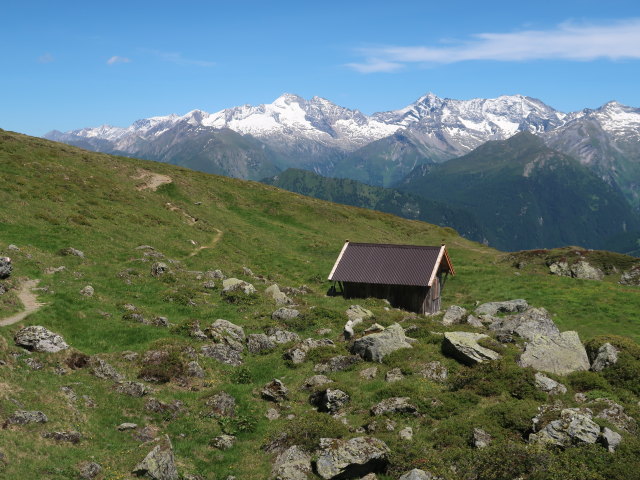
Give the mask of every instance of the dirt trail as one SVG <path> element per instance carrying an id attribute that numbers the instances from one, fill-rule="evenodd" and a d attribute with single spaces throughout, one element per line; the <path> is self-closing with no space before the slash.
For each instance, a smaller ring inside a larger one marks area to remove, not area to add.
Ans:
<path id="1" fill-rule="evenodd" d="M 201 251 L 205 249 L 214 248 L 216 244 L 220 241 L 223 235 L 222 231 L 216 228 L 213 229 L 217 232 L 210 243 L 206 245 L 202 245 L 198 247 L 192 252 L 188 256 L 191 257 L 197 254 Z"/>
<path id="2" fill-rule="evenodd" d="M 138 169 L 136 176 L 132 177 L 137 180 L 141 180 L 144 182 L 136 187 L 137 190 L 142 190 L 149 189 L 153 191 L 156 191 L 158 187 L 163 186 L 161 185 L 172 183 L 172 178 L 169 176 L 156 173 L 146 170 L 142 169 Z"/>
<path id="3" fill-rule="evenodd" d="M 30 314 L 36 311 L 46 304 L 37 301 L 37 297 L 32 291 L 38 284 L 40 280 L 28 280 L 23 283 L 18 293 L 18 297 L 23 304 L 25 309 L 24 311 L 13 315 L 4 319 L 0 320 L 0 326 L 7 326 L 21 321 L 27 317 Z"/>

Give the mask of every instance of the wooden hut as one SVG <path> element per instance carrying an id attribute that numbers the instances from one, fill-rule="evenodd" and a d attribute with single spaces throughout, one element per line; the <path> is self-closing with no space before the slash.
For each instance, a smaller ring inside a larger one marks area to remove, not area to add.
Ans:
<path id="1" fill-rule="evenodd" d="M 445 246 L 427 246 L 355 243 L 346 241 L 327 279 L 334 282 L 334 289 L 341 291 L 345 298 L 365 298 L 370 297 L 386 299 L 395 307 L 422 314 L 436 314 L 441 308 L 441 292 L 448 274 L 455 274 L 454 269 Z"/>

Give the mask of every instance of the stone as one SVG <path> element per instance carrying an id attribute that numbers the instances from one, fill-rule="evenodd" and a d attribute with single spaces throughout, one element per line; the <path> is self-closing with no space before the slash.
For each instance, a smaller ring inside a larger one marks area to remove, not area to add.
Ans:
<path id="1" fill-rule="evenodd" d="M 273 408 L 269 408 L 266 413 L 265 416 L 267 419 L 271 421 L 276 420 L 280 418 L 280 413 L 277 409 Z"/>
<path id="2" fill-rule="evenodd" d="M 271 351 L 276 348 L 276 344 L 265 334 L 250 334 L 247 338 L 247 346 L 250 353 L 254 354 L 258 354 Z"/>
<path id="3" fill-rule="evenodd" d="M 303 349 L 298 347 L 293 347 L 295 348 L 290 349 L 283 354 L 283 358 L 290 361 L 294 364 L 300 364 L 305 361 L 307 352 Z"/>
<path id="4" fill-rule="evenodd" d="M 571 271 L 572 277 L 580 279 L 594 280 L 601 281 L 604 277 L 604 273 L 598 268 L 593 266 L 584 260 L 581 260 L 571 266 Z"/>
<path id="5" fill-rule="evenodd" d="M 87 285 L 81 289 L 79 293 L 84 296 L 88 297 L 92 297 L 93 296 L 95 292 L 94 288 L 90 285 Z"/>
<path id="6" fill-rule="evenodd" d="M 464 308 L 456 305 L 452 305 L 448 307 L 442 319 L 442 324 L 447 326 L 457 324 L 463 323 L 464 318 L 467 314 L 467 310 Z"/>
<path id="7" fill-rule="evenodd" d="M 592 363 L 591 368 L 592 371 L 599 372 L 612 365 L 616 364 L 618 360 L 618 356 L 619 350 L 615 347 L 609 343 L 604 343 L 598 350 Z"/>
<path id="8" fill-rule="evenodd" d="M 407 341 L 403 328 L 397 322 L 382 332 L 370 334 L 357 339 L 353 344 L 352 349 L 352 353 L 356 354 L 368 361 L 372 361 L 381 362 L 385 356 L 397 350 L 412 347 Z"/>
<path id="9" fill-rule="evenodd" d="M 608 451 L 613 453 L 621 442 L 623 437 L 618 433 L 612 430 L 607 427 L 604 427 L 601 433 L 601 439 L 602 443 L 608 450 Z"/>
<path id="10" fill-rule="evenodd" d="M 64 256 L 76 256 L 81 258 L 85 258 L 85 254 L 81 251 L 72 247 L 67 247 L 69 248 L 65 248 L 60 251 L 60 254 Z"/>
<path id="11" fill-rule="evenodd" d="M 154 480 L 178 480 L 178 475 L 172 445 L 168 436 L 165 435 L 159 444 L 153 448 L 139 464 L 135 466 L 132 473 L 141 476 L 145 475 Z"/>
<path id="12" fill-rule="evenodd" d="M 193 338 L 195 338 L 199 340 L 207 340 L 208 338 L 206 334 L 204 332 L 200 327 L 200 322 L 196 321 L 189 325 L 189 336 Z"/>
<path id="13" fill-rule="evenodd" d="M 233 447 L 236 441 L 236 437 L 232 435 L 224 434 L 211 439 L 211 446 L 220 450 L 227 450 Z"/>
<path id="14" fill-rule="evenodd" d="M 401 439 L 405 441 L 411 441 L 413 438 L 413 429 L 409 426 L 407 426 L 399 431 L 398 433 L 400 438 Z"/>
<path id="15" fill-rule="evenodd" d="M 44 366 L 44 364 L 38 360 L 34 358 L 26 358 L 23 362 L 33 370 L 41 370 Z"/>
<path id="16" fill-rule="evenodd" d="M 555 336 L 561 333 L 551 318 L 548 312 L 543 308 L 529 308 L 524 312 L 511 316 L 503 318 L 497 318 L 494 322 L 489 325 L 489 329 L 501 334 L 516 334 L 525 339 L 531 340 L 537 335 Z"/>
<path id="17" fill-rule="evenodd" d="M 122 394 L 134 397 L 141 397 L 149 393 L 149 388 L 145 385 L 143 383 L 131 381 L 123 381 L 116 383 L 115 387 L 114 387 L 116 391 Z"/>
<path id="18" fill-rule="evenodd" d="M 90 373 L 98 378 L 105 379 L 120 381 L 124 379 L 124 376 L 118 372 L 115 368 L 105 361 L 97 357 L 91 357 L 88 363 L 90 369 Z"/>
<path id="19" fill-rule="evenodd" d="M 546 376 L 539 372 L 535 372 L 535 384 L 537 388 L 551 395 L 559 395 L 567 393 L 567 388 L 562 384 Z"/>
<path id="20" fill-rule="evenodd" d="M 15 251 L 19 251 L 21 250 L 17 245 L 13 244 L 9 244 L 7 247 L 8 250 Z"/>
<path id="21" fill-rule="evenodd" d="M 42 434 L 42 438 L 52 439 L 56 441 L 63 442 L 68 442 L 74 444 L 79 443 L 82 439 L 82 434 L 76 431 L 57 431 L 55 432 L 46 432 Z"/>
<path id="22" fill-rule="evenodd" d="M 389 413 L 399 413 L 417 415 L 418 411 L 417 407 L 409 403 L 410 399 L 409 397 L 391 397 L 383 400 L 370 409 L 373 416 L 377 416 Z"/>
<path id="23" fill-rule="evenodd" d="M 342 390 L 328 388 L 328 389 L 315 392 L 310 396 L 309 401 L 312 405 L 316 406 L 320 412 L 326 412 L 331 414 L 335 414 L 350 401 L 350 396 Z"/>
<path id="24" fill-rule="evenodd" d="M 242 280 L 235 278 L 228 278 L 223 280 L 223 285 L 222 294 L 228 294 L 234 292 L 240 292 L 246 295 L 251 295 L 256 293 L 256 289 L 252 284 Z"/>
<path id="25" fill-rule="evenodd" d="M 300 342 L 300 337 L 297 333 L 272 327 L 271 327 L 265 332 L 271 341 L 277 344 L 283 344 L 293 342 Z M 315 339 L 307 339 L 304 344 L 311 348 L 315 348 L 322 345 L 309 345 L 308 341 L 315 342 Z M 324 339 L 318 340 L 323 341 Z"/>
<path id="26" fill-rule="evenodd" d="M 243 266 L 242 271 L 243 271 L 243 275 L 251 277 L 254 277 L 255 275 L 253 271 L 249 268 L 245 266 Z"/>
<path id="27" fill-rule="evenodd" d="M 485 326 L 484 325 L 480 318 L 477 317 L 473 315 L 468 315 L 467 320 L 466 318 L 466 323 L 476 328 L 482 328 Z"/>
<path id="28" fill-rule="evenodd" d="M 292 299 L 288 297 L 285 293 L 282 292 L 277 284 L 274 284 L 265 289 L 265 295 L 266 295 L 274 300 L 276 304 L 282 305 L 289 304 L 293 303 Z"/>
<path id="29" fill-rule="evenodd" d="M 369 380 L 374 379 L 377 375 L 378 371 L 378 367 L 373 366 L 375 367 L 364 368 L 366 369 L 361 370 L 359 374 L 360 378 L 366 379 Z"/>
<path id="30" fill-rule="evenodd" d="M 324 479 L 358 478 L 370 473 L 382 472 L 388 464 L 389 448 L 383 441 L 373 437 L 357 437 L 349 440 L 324 438 L 320 442 L 320 449 L 317 454 L 316 467 L 317 474 Z"/>
<path id="31" fill-rule="evenodd" d="M 95 462 L 82 462 L 78 468 L 78 472 L 80 477 L 86 480 L 91 480 L 97 477 L 100 473 L 102 469 L 101 465 Z"/>
<path id="32" fill-rule="evenodd" d="M 265 400 L 272 401 L 278 403 L 282 402 L 288 399 L 288 390 L 283 383 L 283 382 L 278 379 L 273 379 L 271 382 L 267 383 L 261 391 L 261 395 Z"/>
<path id="33" fill-rule="evenodd" d="M 170 324 L 167 317 L 161 316 L 155 316 L 151 322 L 152 325 L 159 327 L 168 327 L 171 325 Z"/>
<path id="34" fill-rule="evenodd" d="M 427 363 L 420 369 L 418 373 L 425 378 L 437 382 L 443 382 L 447 380 L 448 376 L 448 370 L 441 362 L 437 361 L 433 361 Z"/>
<path id="35" fill-rule="evenodd" d="M 196 360 L 188 362 L 187 367 L 187 376 L 197 378 L 204 378 L 205 376 L 205 371 Z"/>
<path id="36" fill-rule="evenodd" d="M 148 425 L 144 427 L 137 429 L 132 435 L 135 440 L 142 442 L 148 442 L 156 439 L 159 433 L 159 428 L 152 425 Z"/>
<path id="37" fill-rule="evenodd" d="M 558 262 L 554 262 L 549 265 L 549 270 L 552 275 L 571 277 L 571 270 L 567 262 L 562 261 Z"/>
<path id="38" fill-rule="evenodd" d="M 48 419 L 46 415 L 41 411 L 32 411 L 18 410 L 8 417 L 4 425 L 23 425 L 33 423 L 47 423 Z"/>
<path id="39" fill-rule="evenodd" d="M 320 386 L 330 383 L 334 381 L 324 375 L 315 375 L 304 380 L 302 384 L 301 389 L 305 390 L 309 390 L 314 388 Z"/>
<path id="40" fill-rule="evenodd" d="M 488 446 L 492 443 L 492 436 L 482 429 L 478 428 L 474 428 L 471 442 L 472 446 L 479 449 L 484 448 Z"/>
<path id="41" fill-rule="evenodd" d="M 283 321 L 291 320 L 298 317 L 301 313 L 297 310 L 284 307 L 282 307 L 272 313 L 272 319 L 276 320 Z"/>
<path id="42" fill-rule="evenodd" d="M 398 480 L 437 480 L 437 477 L 434 476 L 429 472 L 416 468 L 400 476 Z"/>
<path id="43" fill-rule="evenodd" d="M 12 270 L 12 262 L 10 257 L 6 257 L 2 256 L 4 257 L 0 257 L 0 279 L 5 279 L 10 277 Z"/>
<path id="44" fill-rule="evenodd" d="M 369 310 L 364 308 L 359 305 L 351 305 L 345 312 L 349 320 L 353 320 L 358 319 L 363 320 L 373 318 L 373 313 Z"/>
<path id="45" fill-rule="evenodd" d="M 558 375 L 565 375 L 577 371 L 589 370 L 590 366 L 586 351 L 579 338 L 577 332 L 573 331 L 567 331 L 555 336 L 551 336 L 537 335 L 530 341 L 525 344 L 525 351 L 521 354 L 518 364 L 523 367 L 531 367 L 537 370 Z"/>
<path id="46" fill-rule="evenodd" d="M 395 368 L 390 370 L 385 374 L 385 381 L 389 383 L 400 381 L 405 378 L 400 368 Z"/>
<path id="47" fill-rule="evenodd" d="M 214 395 L 205 402 L 206 406 L 211 407 L 211 412 L 206 416 L 223 417 L 235 417 L 236 402 L 236 398 L 223 391 Z"/>
<path id="48" fill-rule="evenodd" d="M 159 277 L 163 275 L 168 272 L 169 268 L 167 264 L 163 262 L 156 262 L 152 264 L 151 269 L 151 275 L 155 277 Z"/>
<path id="49" fill-rule="evenodd" d="M 381 332 L 385 330 L 385 327 L 377 323 L 375 323 L 371 325 L 371 326 L 364 330 L 364 334 L 367 335 L 373 333 L 377 333 Z"/>
<path id="50" fill-rule="evenodd" d="M 225 344 L 213 344 L 211 345 L 205 345 L 201 347 L 201 353 L 205 356 L 216 360 L 221 363 L 234 366 L 239 366 L 243 364 L 242 354 L 235 349 Z"/>
<path id="51" fill-rule="evenodd" d="M 560 419 L 551 421 L 537 433 L 533 433 L 529 435 L 529 443 L 551 444 L 561 447 L 567 447 L 578 444 L 594 444 L 598 440 L 600 433 L 600 427 L 593 421 L 589 412 L 574 408 L 566 408 L 561 411 L 560 415 Z"/>
<path id="52" fill-rule="evenodd" d="M 314 368 L 314 372 L 321 373 L 334 372 L 346 370 L 357 364 L 363 360 L 358 356 L 354 355 L 348 356 L 341 355 L 341 356 L 332 357 L 328 362 L 315 365 Z"/>
<path id="53" fill-rule="evenodd" d="M 224 280 L 226 277 L 221 270 L 217 269 L 215 270 L 209 270 L 205 272 L 205 276 L 208 278 L 215 279 L 219 279 Z"/>
<path id="54" fill-rule="evenodd" d="M 636 286 L 640 285 L 640 265 L 636 265 L 627 271 L 622 273 L 619 283 L 623 285 Z"/>
<path id="55" fill-rule="evenodd" d="M 499 359 L 502 356 L 493 350 L 478 345 L 478 341 L 485 338 L 490 338 L 488 335 L 468 332 L 445 332 L 443 343 L 443 351 L 457 359 L 463 363 L 470 365 Z"/>
<path id="56" fill-rule="evenodd" d="M 217 319 L 210 327 L 205 330 L 205 333 L 212 338 L 218 343 L 223 343 L 228 345 L 239 352 L 244 351 L 245 334 L 243 328 L 228 321 L 223 319 Z"/>
<path id="57" fill-rule="evenodd" d="M 42 326 L 28 326 L 20 329 L 15 335 L 14 340 L 17 345 L 32 351 L 54 353 L 69 348 L 69 346 L 60 335 L 52 332 Z"/>
<path id="58" fill-rule="evenodd" d="M 138 426 L 137 424 L 129 422 L 125 422 L 117 426 L 116 429 L 119 431 L 135 430 Z"/>
<path id="59" fill-rule="evenodd" d="M 628 432 L 636 432 L 637 424 L 634 418 L 625 413 L 623 406 L 607 398 L 597 398 L 594 403 L 606 404 L 606 407 L 599 412 L 596 416 L 596 418 L 603 419 L 609 422 L 618 428 Z"/>
<path id="60" fill-rule="evenodd" d="M 271 475 L 274 480 L 307 480 L 312 472 L 311 459 L 311 455 L 299 446 L 294 445 L 282 452 L 277 456 L 272 469 Z"/>
<path id="61" fill-rule="evenodd" d="M 502 302 L 491 302 L 482 304 L 475 309 L 476 314 L 481 315 L 495 315 L 499 313 L 512 313 L 525 311 L 529 306 L 525 299 L 516 299 Z"/>
<path id="62" fill-rule="evenodd" d="M 208 290 L 212 290 L 216 288 L 216 283 L 212 280 L 211 280 L 204 282 L 202 285 L 203 288 Z"/>

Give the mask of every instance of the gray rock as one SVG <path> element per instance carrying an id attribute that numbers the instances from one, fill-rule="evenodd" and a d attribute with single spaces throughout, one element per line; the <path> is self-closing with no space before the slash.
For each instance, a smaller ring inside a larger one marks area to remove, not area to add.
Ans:
<path id="1" fill-rule="evenodd" d="M 376 377 L 378 372 L 378 367 L 373 366 L 375 367 L 370 367 L 362 370 L 361 372 L 360 370 L 359 376 L 364 379 L 370 380 Z"/>
<path id="2" fill-rule="evenodd" d="M 599 269 L 593 266 L 587 262 L 582 260 L 571 266 L 572 277 L 580 279 L 597 280 L 602 280 L 604 277 L 604 273 Z"/>
<path id="3" fill-rule="evenodd" d="M 473 315 L 468 315 L 467 320 L 466 318 L 466 323 L 476 328 L 482 328 L 485 326 L 484 325 L 481 319 Z"/>
<path id="4" fill-rule="evenodd" d="M 133 469 L 133 473 L 139 476 L 147 476 L 155 480 L 178 480 L 178 475 L 172 446 L 169 437 L 165 435 L 159 444 L 151 450 L 143 460 Z"/>
<path id="5" fill-rule="evenodd" d="M 91 480 L 98 476 L 102 469 L 101 465 L 95 462 L 82 462 L 79 467 L 78 470 L 80 477 L 86 480 Z"/>
<path id="6" fill-rule="evenodd" d="M 409 397 L 391 397 L 383 400 L 373 407 L 371 409 L 371 413 L 375 416 L 382 415 L 388 413 L 399 413 L 416 415 L 418 411 L 417 407 L 409 403 Z"/>
<path id="7" fill-rule="evenodd" d="M 211 280 L 204 282 L 202 285 L 203 288 L 208 290 L 212 290 L 216 288 L 216 283 L 212 280 Z"/>
<path id="8" fill-rule="evenodd" d="M 360 338 L 355 341 L 352 347 L 352 353 L 359 355 L 365 360 L 372 361 L 381 362 L 385 356 L 397 350 L 407 348 L 412 348 L 405 335 L 404 330 L 397 322 L 382 332 L 370 334 Z"/>
<path id="9" fill-rule="evenodd" d="M 26 358 L 23 362 L 33 370 L 41 370 L 44 366 L 44 364 L 38 360 L 34 358 Z"/>
<path id="10" fill-rule="evenodd" d="M 472 364 L 499 359 L 502 356 L 493 350 L 478 345 L 478 341 L 484 338 L 490 338 L 488 335 L 468 332 L 444 332 L 443 351 L 466 364 Z"/>
<path id="11" fill-rule="evenodd" d="M 277 284 L 273 284 L 265 290 L 265 295 L 266 295 L 274 300 L 276 304 L 282 305 L 289 304 L 293 303 L 292 299 L 288 297 L 285 293 L 282 292 Z"/>
<path id="12" fill-rule="evenodd" d="M 374 323 L 366 329 L 364 330 L 364 334 L 367 335 L 373 333 L 377 333 L 381 332 L 385 330 L 385 327 L 377 323 Z"/>
<path id="13" fill-rule="evenodd" d="M 215 279 L 219 279 L 224 280 L 226 277 L 221 270 L 217 269 L 215 270 L 210 270 L 204 273 L 207 278 Z"/>
<path id="14" fill-rule="evenodd" d="M 373 313 L 369 310 L 364 308 L 359 305 L 351 305 L 345 312 L 349 320 L 354 320 L 358 319 L 363 320 L 373 318 Z"/>
<path id="15" fill-rule="evenodd" d="M 114 388 L 118 392 L 122 394 L 134 397 L 141 397 L 149 393 L 149 388 L 145 385 L 143 383 L 131 381 L 123 381 L 116 383 Z"/>
<path id="16" fill-rule="evenodd" d="M 281 453 L 277 456 L 272 469 L 272 478 L 275 480 L 307 480 L 312 471 L 311 460 L 311 455 L 298 446 L 294 445 Z"/>
<path id="17" fill-rule="evenodd" d="M 559 419 L 550 422 L 537 433 L 530 434 L 529 439 L 530 443 L 552 444 L 561 447 L 567 447 L 578 444 L 591 444 L 596 443 L 600 434 L 600 427 L 592 420 L 589 412 L 573 408 L 562 409 Z"/>
<path id="18" fill-rule="evenodd" d="M 19 251 L 21 250 L 17 245 L 13 244 L 9 244 L 7 247 L 8 250 L 15 251 Z"/>
<path id="19" fill-rule="evenodd" d="M 605 343 L 599 348 L 591 366 L 591 371 L 599 372 L 612 365 L 616 364 L 618 360 L 618 354 L 619 352 L 617 348 L 609 343 Z"/>
<path id="20" fill-rule="evenodd" d="M 205 376 L 205 372 L 204 370 L 198 362 L 194 360 L 187 363 L 187 376 L 195 378 L 204 378 Z"/>
<path id="21" fill-rule="evenodd" d="M 307 351 L 299 347 L 295 347 L 290 349 L 283 354 L 283 358 L 290 361 L 295 364 L 300 364 L 304 362 L 306 358 Z"/>
<path id="22" fill-rule="evenodd" d="M 0 257 L 0 279 L 4 279 L 8 278 L 11 274 L 12 270 L 12 262 L 10 257 Z"/>
<path id="23" fill-rule="evenodd" d="M 90 285 L 87 285 L 81 289 L 79 293 L 84 296 L 88 297 L 92 297 L 93 296 L 95 292 L 94 288 Z"/>
<path id="24" fill-rule="evenodd" d="M 42 438 L 52 439 L 59 442 L 66 442 L 70 443 L 75 444 L 79 443 L 83 438 L 81 433 L 76 431 L 56 431 L 54 432 L 48 432 L 42 433 Z"/>
<path id="25" fill-rule="evenodd" d="M 137 424 L 129 422 L 125 422 L 117 426 L 116 429 L 119 431 L 135 430 L 138 426 Z"/>
<path id="26" fill-rule="evenodd" d="M 250 334 L 247 338 L 247 346 L 250 353 L 257 354 L 270 351 L 276 348 L 276 344 L 265 334 Z"/>
<path id="27" fill-rule="evenodd" d="M 17 332 L 14 338 L 16 345 L 20 346 L 32 351 L 54 353 L 69 348 L 68 344 L 64 340 L 61 336 L 48 330 L 42 326 L 29 326 L 21 329 Z"/>
<path id="28" fill-rule="evenodd" d="M 622 273 L 619 283 L 623 285 L 637 286 L 640 285 L 640 265 L 636 265 L 629 270 Z"/>
<path id="29" fill-rule="evenodd" d="M 304 380 L 301 389 L 307 390 L 330 383 L 333 383 L 333 381 L 324 375 L 315 375 Z"/>
<path id="30" fill-rule="evenodd" d="M 419 374 L 425 378 L 434 381 L 439 382 L 443 382 L 447 380 L 448 376 L 448 370 L 441 362 L 437 361 L 433 361 L 427 363 L 420 369 Z"/>
<path id="31" fill-rule="evenodd" d="M 221 363 L 234 366 L 239 366 L 243 364 L 242 356 L 240 352 L 227 344 L 213 344 L 211 345 L 205 345 L 201 347 L 201 353 L 205 356 L 216 360 Z"/>
<path id="32" fill-rule="evenodd" d="M 411 441 L 413 438 L 413 430 L 411 427 L 407 426 L 398 432 L 400 438 L 405 441 Z"/>
<path id="33" fill-rule="evenodd" d="M 482 429 L 474 428 L 471 442 L 472 446 L 479 449 L 484 448 L 488 446 L 492 443 L 492 436 Z"/>
<path id="34" fill-rule="evenodd" d="M 254 277 L 255 275 L 251 269 L 245 266 L 244 265 L 242 269 L 243 271 L 243 275 L 245 275 L 250 277 Z"/>
<path id="35" fill-rule="evenodd" d="M 467 314 L 467 310 L 462 307 L 456 305 L 452 305 L 447 308 L 443 317 L 442 322 L 443 325 L 451 325 L 463 323 L 464 318 Z"/>
<path id="36" fill-rule="evenodd" d="M 625 413 L 623 406 L 607 398 L 599 398 L 594 401 L 597 403 L 605 403 L 607 406 L 599 412 L 595 417 L 606 420 L 618 428 L 628 432 L 635 432 L 637 427 L 636 420 L 632 417 Z"/>
<path id="37" fill-rule="evenodd" d="M 169 268 L 167 264 L 163 262 L 156 262 L 152 264 L 151 269 L 151 275 L 155 277 L 159 277 L 166 273 L 167 273 Z"/>
<path id="38" fill-rule="evenodd" d="M 211 446 L 220 450 L 227 450 L 233 447 L 236 441 L 236 437 L 232 435 L 223 434 L 212 439 Z"/>
<path id="39" fill-rule="evenodd" d="M 345 356 L 341 355 L 341 356 L 332 357 L 328 362 L 320 364 L 314 365 L 314 371 L 318 373 L 336 372 L 346 370 L 357 364 L 363 360 L 359 356 L 353 355 L 349 356 Z"/>
<path id="40" fill-rule="evenodd" d="M 69 248 L 62 249 L 60 252 L 61 255 L 66 256 L 76 256 L 81 258 L 85 258 L 85 254 L 81 251 L 72 247 L 67 247 Z"/>
<path id="41" fill-rule="evenodd" d="M 349 440 L 335 439 L 321 439 L 316 465 L 317 474 L 324 479 L 358 478 L 370 473 L 381 472 L 387 467 L 390 450 L 387 445 L 381 440 L 371 437 L 357 437 Z"/>
<path id="42" fill-rule="evenodd" d="M 266 418 L 271 421 L 279 419 L 281 415 L 280 414 L 279 410 L 275 408 L 270 408 L 266 411 L 268 412 L 265 415 Z"/>
<path id="43" fill-rule="evenodd" d="M 41 411 L 33 411 L 17 410 L 5 420 L 5 425 L 10 425 L 14 424 L 19 425 L 23 425 L 33 423 L 47 423 L 48 419 L 46 415 Z"/>
<path id="44" fill-rule="evenodd" d="M 546 376 L 539 372 L 536 372 L 535 377 L 535 384 L 537 388 L 552 395 L 559 395 L 567 393 L 567 388 L 562 384 Z"/>
<path id="45" fill-rule="evenodd" d="M 217 319 L 205 332 L 218 343 L 223 343 L 240 352 L 244 351 L 245 334 L 243 328 L 228 321 L 223 319 Z"/>
<path id="46" fill-rule="evenodd" d="M 236 402 L 235 398 L 227 393 L 223 391 L 214 395 L 205 402 L 206 406 L 211 407 L 211 410 L 208 416 L 221 417 L 235 417 Z"/>
<path id="47" fill-rule="evenodd" d="M 549 270 L 552 275 L 572 277 L 571 270 L 567 262 L 562 261 L 558 262 L 555 262 L 549 265 Z"/>
<path id="48" fill-rule="evenodd" d="M 543 335 L 552 336 L 561 334 L 559 330 L 551 318 L 548 312 L 543 308 L 530 308 L 524 312 L 504 318 L 499 318 L 489 325 L 489 329 L 501 334 L 516 334 L 528 340 L 532 340 L 535 335 Z"/>
<path id="49" fill-rule="evenodd" d="M 168 327 L 171 325 L 170 324 L 167 317 L 161 316 L 155 316 L 151 322 L 152 325 L 159 327 Z"/>
<path id="50" fill-rule="evenodd" d="M 159 432 L 159 428 L 152 425 L 148 425 L 142 428 L 138 428 L 133 434 L 132 437 L 136 440 L 142 442 L 149 442 L 156 439 Z"/>
<path id="51" fill-rule="evenodd" d="M 549 336 L 537 335 L 530 341 L 526 343 L 524 352 L 522 353 L 518 363 L 523 367 L 531 367 L 537 370 L 560 375 L 566 375 L 575 371 L 579 371 L 588 370 L 590 366 L 586 351 L 579 338 L 578 334 L 574 331 L 567 331 L 555 336 Z"/>
<path id="52" fill-rule="evenodd" d="M 608 450 L 608 451 L 613 453 L 621 442 L 623 437 L 618 433 L 612 430 L 607 427 L 604 427 L 601 433 L 601 439 L 602 443 Z"/>
<path id="53" fill-rule="evenodd" d="M 105 361 L 97 357 L 91 357 L 88 363 L 90 368 L 90 373 L 98 378 L 119 381 L 123 380 L 123 375 L 118 372 L 115 368 Z"/>
<path id="54" fill-rule="evenodd" d="M 502 302 L 493 302 L 485 303 L 476 308 L 475 312 L 479 315 L 495 315 L 498 313 L 512 313 L 525 311 L 529 306 L 525 299 L 516 299 Z"/>
<path id="55" fill-rule="evenodd" d="M 282 321 L 290 320 L 296 318 L 301 314 L 298 310 L 282 307 L 272 313 L 272 319 Z"/>
<path id="56" fill-rule="evenodd" d="M 311 404 L 317 407 L 319 412 L 327 412 L 331 414 L 335 414 L 350 401 L 350 396 L 342 390 L 328 388 L 328 389 L 315 392 L 310 396 L 309 400 Z"/>
<path id="57" fill-rule="evenodd" d="M 402 475 L 398 480 L 436 480 L 437 478 L 430 473 L 420 469 L 414 469 Z"/>
<path id="58" fill-rule="evenodd" d="M 389 370 L 385 375 L 385 381 L 389 383 L 400 381 L 404 379 L 404 376 L 400 368 L 396 368 Z"/>
<path id="59" fill-rule="evenodd" d="M 256 293 L 256 289 L 252 284 L 242 280 L 235 278 L 229 278 L 223 280 L 223 286 L 222 295 L 234 292 L 240 292 L 246 295 L 251 295 Z"/>
<path id="60" fill-rule="evenodd" d="M 288 399 L 288 390 L 283 383 L 283 382 L 278 379 L 273 379 L 271 382 L 267 383 L 261 391 L 261 395 L 265 400 L 272 401 L 278 403 L 282 402 Z"/>
<path id="61" fill-rule="evenodd" d="M 300 342 L 300 337 L 297 333 L 289 331 L 271 327 L 265 332 L 271 341 L 277 344 L 283 344 L 293 342 Z M 307 340 L 313 340 L 312 338 Z M 316 348 L 315 346 L 310 348 Z"/>
<path id="62" fill-rule="evenodd" d="M 201 328 L 199 322 L 196 321 L 191 324 L 189 328 L 189 336 L 190 336 L 199 340 L 207 340 L 208 338 L 207 336 Z"/>

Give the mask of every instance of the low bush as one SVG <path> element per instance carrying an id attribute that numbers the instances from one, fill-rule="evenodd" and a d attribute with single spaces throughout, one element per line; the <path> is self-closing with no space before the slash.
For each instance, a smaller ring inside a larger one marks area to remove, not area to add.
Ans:
<path id="1" fill-rule="evenodd" d="M 598 390 L 607 391 L 611 389 L 610 385 L 604 377 L 596 372 L 586 371 L 576 371 L 578 372 L 573 372 L 567 376 L 567 383 L 575 390 L 579 392 L 585 392 L 593 390 Z"/>
<path id="2" fill-rule="evenodd" d="M 321 438 L 341 438 L 347 436 L 349 432 L 347 427 L 340 421 L 324 413 L 310 411 L 303 416 L 298 416 L 286 424 L 283 429 L 277 430 L 271 435 L 270 441 L 282 441 L 287 447 L 297 445 L 310 451 L 314 451 L 317 447 Z"/>
<path id="3" fill-rule="evenodd" d="M 456 391 L 464 389 L 469 390 L 486 397 L 500 395 L 505 392 L 518 399 L 531 398 L 542 401 L 546 396 L 535 387 L 535 374 L 532 369 L 520 367 L 509 359 L 503 359 L 497 361 L 481 363 L 469 368 L 460 369 L 452 379 L 452 389 Z"/>
<path id="4" fill-rule="evenodd" d="M 538 402 L 530 400 L 522 400 L 510 399 L 485 408 L 485 414 L 488 419 L 502 428 L 518 432 L 523 435 L 531 429 L 532 423 L 532 419 L 537 413 Z"/>

